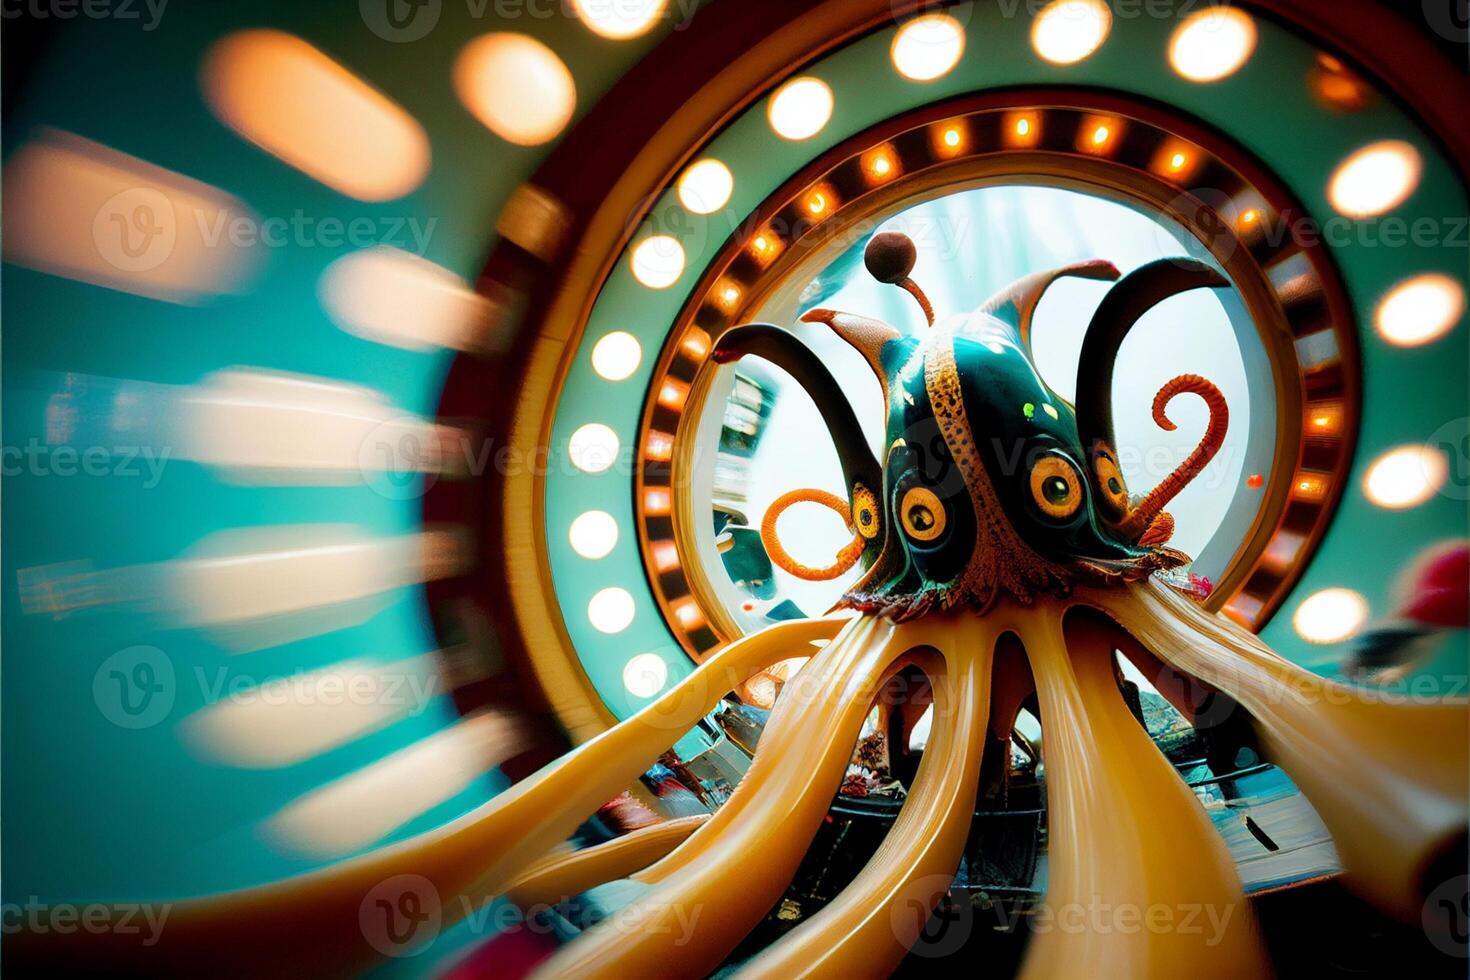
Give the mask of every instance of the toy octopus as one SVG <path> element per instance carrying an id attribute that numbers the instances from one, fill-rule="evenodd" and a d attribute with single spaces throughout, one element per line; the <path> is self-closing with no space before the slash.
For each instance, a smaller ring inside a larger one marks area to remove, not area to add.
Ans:
<path id="1" fill-rule="evenodd" d="M 164 973 L 352 974 L 381 957 L 382 916 L 443 925 L 498 895 L 527 908 L 621 878 L 637 883 L 634 901 L 542 962 L 538 977 L 704 976 L 714 971 L 780 900 L 837 793 L 873 703 L 901 671 L 923 671 L 926 695 L 892 707 L 905 728 L 932 704 L 932 732 L 898 818 L 867 865 L 835 899 L 738 969 L 742 977 L 886 976 L 910 950 L 959 867 L 975 809 L 984 753 L 1004 746 L 1023 702 L 1035 694 L 1044 728 L 1049 850 L 1045 902 L 1058 927 L 1033 932 L 1022 969 L 1025 977 L 1240 977 L 1269 973 L 1263 946 L 1223 837 L 1125 704 L 1116 676 L 1119 650 L 1192 722 L 1204 693 L 1250 714 L 1262 753 L 1293 778 L 1329 828 L 1350 885 L 1377 906 L 1412 922 L 1464 843 L 1467 788 L 1467 703 L 1394 703 L 1306 672 L 1153 574 L 1188 561 L 1166 545 L 1174 524 L 1164 507 L 1221 447 L 1229 417 L 1216 386 L 1192 374 L 1169 381 L 1152 402 L 1156 423 L 1172 430 L 1164 408 L 1181 392 L 1203 397 L 1211 416 L 1201 444 L 1169 478 L 1140 498 L 1131 495 L 1119 467 L 1111 410 L 1115 358 L 1133 323 L 1170 295 L 1228 284 L 1207 265 L 1185 259 L 1157 261 L 1122 278 L 1109 262 L 1088 262 L 1025 278 L 975 311 L 939 321 L 911 278 L 915 247 L 903 235 L 878 234 L 865 253 L 869 272 L 917 297 L 930 325 L 913 334 L 865 317 L 816 308 L 801 319 L 825 324 L 863 355 L 886 392 L 887 423 L 882 462 L 873 458 L 841 389 L 815 355 L 787 332 L 768 324 L 733 328 L 714 347 L 716 362 L 757 354 L 783 367 L 814 396 L 839 448 L 849 499 L 836 501 L 855 537 L 830 568 L 805 568 L 779 548 L 774 517 L 804 491 L 773 508 L 762 535 L 778 564 L 809 578 L 832 578 L 861 561 L 867 570 L 828 617 L 779 623 L 728 644 L 646 708 L 446 827 L 315 873 L 236 893 L 175 903 L 156 947 L 117 934 L 15 935 L 6 957 Z M 726 694 L 775 662 L 811 655 L 783 688 L 744 780 L 712 816 L 667 821 L 579 852 L 556 850 L 591 812 L 624 789 Z M 1073 406 L 1038 374 L 1029 345 L 1031 319 L 1044 290 L 1063 275 L 1115 281 L 1087 326 Z M 1184 928 L 1204 908 L 1220 929 Z"/>

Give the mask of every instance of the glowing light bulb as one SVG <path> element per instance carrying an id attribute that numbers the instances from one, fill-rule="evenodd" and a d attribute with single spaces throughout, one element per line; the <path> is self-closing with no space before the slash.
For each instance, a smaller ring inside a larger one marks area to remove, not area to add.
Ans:
<path id="1" fill-rule="evenodd" d="M 1293 617 L 1293 624 L 1299 634 L 1310 643 L 1327 644 L 1341 642 L 1357 634 L 1369 617 L 1369 607 L 1367 601 L 1361 594 L 1346 588 L 1328 588 L 1312 594 L 1299 605 Z"/>
<path id="2" fill-rule="evenodd" d="M 609 381 L 619 381 L 628 378 L 637 368 L 641 360 L 641 346 L 635 337 L 624 331 L 614 331 L 602 337 L 595 345 L 591 355 L 592 366 L 598 375 Z"/>
<path id="3" fill-rule="evenodd" d="M 830 119 L 834 108 L 833 92 L 826 83 L 814 77 L 804 76 L 792 80 L 784 85 L 772 96 L 768 105 L 768 121 L 774 131 L 783 138 L 794 141 L 810 138 L 822 130 Z"/>
<path id="4" fill-rule="evenodd" d="M 572 5 L 576 13 L 593 32 L 603 37 L 615 40 L 624 40 L 640 36 L 650 30 L 663 12 L 668 0 L 572 0 Z"/>
<path id="5" fill-rule="evenodd" d="M 1411 347 L 1429 343 L 1442 337 L 1452 329 L 1464 313 L 1466 302 L 1464 288 L 1455 280 L 1438 272 L 1413 277 L 1394 287 L 1384 298 L 1376 311 L 1375 320 L 1379 334 L 1387 341 L 1398 346 Z"/>
<path id="6" fill-rule="evenodd" d="M 1112 25 L 1112 12 L 1105 0 L 1055 0 L 1038 14 L 1032 28 L 1031 41 L 1033 48 L 1042 59 L 1057 65 L 1068 65 L 1080 62 L 1095 52 L 1106 40 Z"/>
<path id="7" fill-rule="evenodd" d="M 587 609 L 588 619 L 595 628 L 604 633 L 613 634 L 623 631 L 632 623 L 635 613 L 635 603 L 630 593 L 619 587 L 610 587 L 597 592 L 589 602 Z"/>
<path id="8" fill-rule="evenodd" d="M 1186 18 L 1175 31 L 1169 45 L 1169 60 L 1176 73 L 1188 80 L 1201 83 L 1218 81 L 1232 75 L 1244 65 L 1254 51 L 1257 41 L 1257 29 L 1251 16 L 1236 6 L 1220 6 L 1200 11 Z"/>
<path id="9" fill-rule="evenodd" d="M 1448 464 L 1443 453 L 1425 446 L 1403 446 L 1382 455 L 1370 465 L 1364 480 L 1364 492 L 1371 502 L 1386 509 L 1406 509 L 1425 503 L 1439 491 L 1448 478 Z"/>
<path id="10" fill-rule="evenodd" d="M 568 536 L 570 545 L 577 554 L 585 558 L 596 560 L 604 557 L 610 553 L 616 545 L 619 534 L 619 528 L 615 519 L 609 514 L 603 511 L 588 511 L 575 518 L 569 527 Z"/>
<path id="11" fill-rule="evenodd" d="M 896 34 L 890 50 L 890 57 L 897 71 L 906 78 L 914 81 L 927 82 L 942 77 L 953 69 L 963 54 L 965 43 L 964 30 L 957 20 L 944 14 L 932 14 L 917 18 L 905 24 Z"/>
<path id="12" fill-rule="evenodd" d="M 656 289 L 667 288 L 679 279 L 683 272 L 685 264 L 685 252 L 677 239 L 666 235 L 654 235 L 636 245 L 631 256 L 631 266 L 634 277 L 645 286 Z"/>
<path id="13" fill-rule="evenodd" d="M 455 62 L 453 74 L 456 93 L 467 109 L 488 128 L 507 141 L 528 147 L 543 144 L 557 136 L 570 120 L 576 105 L 575 85 L 570 71 L 550 48 L 527 35 L 512 33 L 492 33 L 477 38 L 466 45 Z"/>
<path id="14" fill-rule="evenodd" d="M 1411 144 L 1402 141 L 1390 140 L 1369 145 L 1353 153 L 1338 166 L 1329 183 L 1328 196 L 1334 207 L 1345 216 L 1359 218 L 1379 215 L 1401 204 L 1417 188 L 1422 170 L 1422 161 L 1418 152 Z"/>
<path id="15" fill-rule="evenodd" d="M 642 698 L 652 698 L 662 690 L 667 682 L 667 666 L 661 657 L 652 653 L 643 653 L 633 657 L 626 663 L 622 675 L 624 687 L 632 695 Z"/>
<path id="16" fill-rule="evenodd" d="M 616 462 L 620 444 L 616 433 L 609 427 L 600 423 L 588 423 L 575 430 L 569 439 L 568 454 L 574 466 L 587 473 L 598 473 L 606 471 Z"/>
<path id="17" fill-rule="evenodd" d="M 685 209 L 697 214 L 710 214 L 725 206 L 732 196 L 734 181 L 732 173 L 726 165 L 718 160 L 707 158 L 690 165 L 678 182 L 678 196 Z"/>

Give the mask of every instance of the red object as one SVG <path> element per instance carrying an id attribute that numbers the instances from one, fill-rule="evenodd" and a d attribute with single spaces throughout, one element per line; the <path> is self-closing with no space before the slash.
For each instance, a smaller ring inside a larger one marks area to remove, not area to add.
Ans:
<path id="1" fill-rule="evenodd" d="M 1251 474 L 1246 481 L 1247 487 L 1251 489 L 1258 489 L 1262 487 L 1264 483 L 1264 477 L 1260 474 Z"/>
<path id="2" fill-rule="evenodd" d="M 511 930 L 489 939 L 443 974 L 444 980 L 479 980 L 490 977 L 507 980 L 528 976 L 558 950 L 558 943 L 551 935 L 518 925 Z"/>
<path id="3" fill-rule="evenodd" d="M 1456 541 L 1431 548 L 1416 558 L 1403 580 L 1401 590 L 1402 600 L 1396 616 L 1429 626 L 1447 628 L 1465 628 L 1470 625 L 1470 542 Z"/>

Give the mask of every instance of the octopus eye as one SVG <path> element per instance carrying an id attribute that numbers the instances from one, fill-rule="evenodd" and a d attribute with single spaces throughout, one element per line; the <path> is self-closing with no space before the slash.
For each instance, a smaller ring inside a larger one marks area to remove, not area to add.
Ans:
<path id="1" fill-rule="evenodd" d="M 933 540 L 944 531 L 947 519 L 943 505 L 934 493 L 924 487 L 913 487 L 904 494 L 900 507 L 901 521 L 906 534 L 916 541 L 925 542 Z"/>
<path id="2" fill-rule="evenodd" d="M 853 523 L 860 535 L 866 540 L 872 540 L 877 537 L 881 525 L 877 502 L 873 493 L 864 486 L 859 485 L 854 489 L 852 508 Z"/>
<path id="3" fill-rule="evenodd" d="M 1083 500 L 1081 484 L 1076 469 L 1066 460 L 1058 456 L 1045 456 L 1033 466 L 1030 476 L 1030 487 L 1034 502 L 1045 516 L 1058 520 L 1065 520 L 1076 514 Z"/>
<path id="4" fill-rule="evenodd" d="M 1095 457 L 1094 470 L 1105 511 L 1112 517 L 1121 517 L 1127 512 L 1129 499 L 1127 488 L 1117 464 L 1110 455 L 1100 452 Z"/>

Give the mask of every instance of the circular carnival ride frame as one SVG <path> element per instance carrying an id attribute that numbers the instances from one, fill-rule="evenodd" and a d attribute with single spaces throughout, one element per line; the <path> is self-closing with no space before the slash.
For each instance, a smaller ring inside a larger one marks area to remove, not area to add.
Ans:
<path id="1" fill-rule="evenodd" d="M 1401 391 L 1435 354 L 1392 348 L 1372 331 L 1371 315 L 1391 288 L 1416 274 L 1439 273 L 1464 281 L 1452 250 L 1378 249 L 1371 234 L 1321 235 L 1336 215 L 1326 192 L 1335 168 L 1365 143 L 1402 139 L 1424 162 L 1418 186 L 1389 216 L 1406 224 L 1464 211 L 1464 185 L 1434 136 L 1380 92 L 1351 110 L 1314 100 L 1307 81 L 1333 65 L 1351 85 L 1365 85 L 1322 48 L 1263 15 L 1255 52 L 1238 73 L 1209 85 L 1182 81 L 1167 64 L 1172 18 L 1117 18 L 1102 48 L 1077 64 L 1057 67 L 1036 56 L 1029 41 L 1030 20 L 983 4 L 954 7 L 965 28 L 965 57 L 937 81 L 911 82 L 892 68 L 893 12 L 820 9 L 796 16 L 722 71 L 705 66 L 665 125 L 615 170 L 623 176 L 590 202 L 570 148 L 555 156 L 510 205 L 500 226 L 509 239 L 486 270 L 491 289 L 519 290 L 528 275 L 545 284 L 529 304 L 540 335 L 523 340 L 524 381 L 510 438 L 528 457 L 540 453 L 547 465 L 491 489 L 491 546 L 507 545 L 510 603 L 532 661 L 568 729 L 581 738 L 647 703 L 656 690 L 631 693 L 622 676 L 631 657 L 656 658 L 669 681 L 686 675 L 705 652 L 741 632 L 702 574 L 687 461 L 695 448 L 691 424 L 710 381 L 709 344 L 842 230 L 959 186 L 1039 182 L 1075 188 L 1132 204 L 1183 224 L 1233 280 L 1269 360 L 1261 390 L 1278 431 L 1263 441 L 1269 477 L 1210 604 L 1257 631 L 1290 596 L 1337 585 L 1384 597 L 1387 585 L 1362 554 L 1395 566 L 1442 535 L 1455 502 L 1443 498 L 1390 525 L 1352 488 L 1366 459 L 1398 443 L 1421 441 L 1458 410 L 1451 391 L 1364 408 L 1363 393 Z M 683 78 L 700 40 L 690 36 L 647 60 L 584 123 L 589 141 L 610 140 L 621 116 L 662 106 L 654 87 L 665 72 Z M 785 79 L 819 78 L 833 94 L 832 118 L 814 138 L 791 142 L 771 132 L 767 98 Z M 719 159 L 734 176 L 730 200 L 712 214 L 693 214 L 679 200 L 677 181 L 690 162 Z M 676 239 L 685 260 L 671 285 L 652 289 L 633 273 L 631 253 L 652 235 Z M 609 554 L 591 561 L 572 549 L 567 530 L 578 516 L 593 508 L 613 515 L 619 534 Z M 594 370 L 590 351 L 613 330 L 633 334 L 644 354 L 633 374 L 611 382 Z M 619 464 L 591 473 L 570 463 L 571 435 L 588 423 L 609 428 Z M 608 587 L 627 591 L 632 621 L 612 636 L 593 625 L 587 608 Z M 1264 634 L 1278 650 L 1300 655 L 1305 645 L 1283 626 Z M 897 167 L 878 178 L 865 163 L 876 153 L 892 153 Z M 1086 139 L 1101 124 L 1116 130 L 1100 149 Z M 450 392 L 482 370 L 469 364 Z M 1024 136 L 1013 127 L 1022 118 L 1038 123 Z"/>

